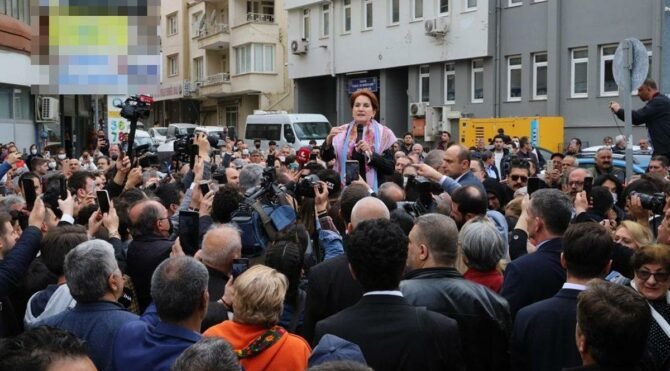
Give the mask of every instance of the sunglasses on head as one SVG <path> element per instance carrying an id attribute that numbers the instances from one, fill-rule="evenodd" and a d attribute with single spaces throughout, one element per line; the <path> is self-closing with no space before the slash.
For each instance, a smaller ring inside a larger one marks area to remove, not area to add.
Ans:
<path id="1" fill-rule="evenodd" d="M 526 182 L 528 179 L 528 177 L 527 176 L 519 175 L 512 175 L 510 176 L 513 181 L 518 181 L 520 178 L 522 182 Z"/>

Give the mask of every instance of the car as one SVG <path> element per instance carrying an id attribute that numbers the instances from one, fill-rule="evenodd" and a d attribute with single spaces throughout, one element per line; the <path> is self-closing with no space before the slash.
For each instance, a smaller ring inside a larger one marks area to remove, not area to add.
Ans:
<path id="1" fill-rule="evenodd" d="M 579 167 L 591 170 L 593 172 L 595 168 L 595 157 L 586 157 L 578 156 L 578 165 Z M 621 170 L 625 173 L 626 169 L 626 162 L 624 159 L 620 159 L 614 158 L 612 162 L 613 167 Z M 643 167 L 637 164 L 633 164 L 633 173 L 637 175 L 646 173 L 646 167 Z"/>
<path id="2" fill-rule="evenodd" d="M 155 145 L 158 146 L 166 142 L 167 136 L 167 128 L 165 127 L 154 127 L 149 129 L 149 133 Z"/>

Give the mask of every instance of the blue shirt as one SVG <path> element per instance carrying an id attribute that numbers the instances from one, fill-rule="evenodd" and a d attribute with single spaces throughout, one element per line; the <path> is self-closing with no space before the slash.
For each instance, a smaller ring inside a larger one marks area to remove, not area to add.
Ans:
<path id="1" fill-rule="evenodd" d="M 162 370 L 169 371 L 172 365 L 182 352 L 201 339 L 201 334 L 185 328 L 160 321 L 154 326 L 140 320 L 127 323 L 119 330 L 114 344 L 113 359 L 114 369 L 127 371 Z"/>
<path id="2" fill-rule="evenodd" d="M 112 370 L 112 350 L 117 332 L 125 323 L 138 319 L 138 316 L 125 310 L 123 306 L 117 302 L 103 301 L 98 301 L 91 303 L 79 303 L 72 309 L 47 318 L 34 326 L 48 325 L 69 331 L 82 340 L 86 341 L 90 356 L 98 370 Z"/>

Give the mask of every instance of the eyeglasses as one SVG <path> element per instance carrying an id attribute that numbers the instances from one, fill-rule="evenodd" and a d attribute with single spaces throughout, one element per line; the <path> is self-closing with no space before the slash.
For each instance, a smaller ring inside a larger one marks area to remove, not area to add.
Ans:
<path id="1" fill-rule="evenodd" d="M 517 175 L 511 175 L 510 178 L 514 181 L 518 181 L 519 179 L 523 182 L 527 182 L 528 181 L 528 177 L 527 176 Z"/>
<path id="2" fill-rule="evenodd" d="M 579 182 L 581 181 L 571 181 L 573 182 L 568 182 L 568 184 L 570 187 L 575 186 L 584 186 L 584 182 L 583 181 Z"/>
<path id="3" fill-rule="evenodd" d="M 645 270 L 637 270 L 636 272 L 636 276 L 643 281 L 647 281 L 651 276 L 654 276 L 655 281 L 660 282 L 667 282 L 670 277 L 670 273 L 666 272 L 657 272 L 653 273 Z"/>

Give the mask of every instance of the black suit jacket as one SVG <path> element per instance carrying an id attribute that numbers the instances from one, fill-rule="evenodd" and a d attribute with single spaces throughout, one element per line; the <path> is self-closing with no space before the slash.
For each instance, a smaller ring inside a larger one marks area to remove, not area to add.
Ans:
<path id="1" fill-rule="evenodd" d="M 161 262 L 169 258 L 174 241 L 172 241 L 160 236 L 153 235 L 151 236 L 139 236 L 129 244 L 127 255 L 127 274 L 131 277 L 136 293 L 141 312 L 145 310 L 151 301 L 150 291 L 151 283 L 151 278 L 154 271 Z"/>
<path id="2" fill-rule="evenodd" d="M 461 355 L 461 345 L 456 321 L 440 314 L 412 306 L 402 297 L 390 295 L 372 295 L 362 297 L 357 304 L 317 323 L 314 345 L 326 334 L 332 334 L 359 345 L 369 366 L 376 370 L 464 370 Z"/>
<path id="3" fill-rule="evenodd" d="M 347 255 L 343 254 L 318 264 L 310 269 L 305 307 L 303 334 L 306 340 L 311 343 L 314 337 L 314 330 L 317 322 L 355 304 L 363 296 L 363 289 L 359 282 L 353 279 L 348 267 Z"/>
<path id="4" fill-rule="evenodd" d="M 581 291 L 573 289 L 561 289 L 556 295 L 551 298 L 530 305 L 520 310 L 517 315 L 511 340 L 511 354 L 512 370 L 523 371 L 527 370 L 548 371 L 558 371 L 568 367 L 575 367 L 581 365 L 582 361 L 575 343 L 576 310 L 577 296 Z"/>
<path id="5" fill-rule="evenodd" d="M 510 311 L 514 319 L 519 309 L 534 303 L 554 296 L 561 288 L 566 278 L 566 274 L 560 263 L 560 255 L 562 251 L 562 237 L 546 241 L 535 253 L 522 256 L 510 263 L 505 270 L 505 276 L 501 295 L 506 298 L 510 306 Z"/>

